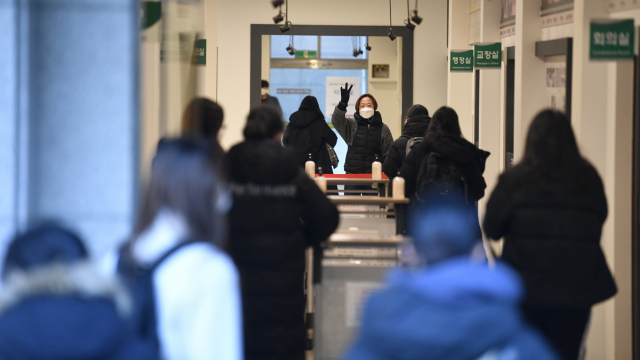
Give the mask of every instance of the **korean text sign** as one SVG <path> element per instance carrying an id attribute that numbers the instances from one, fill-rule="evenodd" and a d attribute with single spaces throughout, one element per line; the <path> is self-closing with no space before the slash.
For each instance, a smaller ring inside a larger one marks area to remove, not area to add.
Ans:
<path id="1" fill-rule="evenodd" d="M 590 59 L 632 59 L 634 52 L 634 19 L 615 21 L 599 21 L 595 20 L 590 23 Z"/>
<path id="2" fill-rule="evenodd" d="M 495 43 L 489 44 L 476 44 L 474 47 L 474 66 L 477 68 L 500 68 L 502 60 L 502 44 L 499 42 Z"/>
<path id="3" fill-rule="evenodd" d="M 462 51 L 458 51 L 452 50 L 450 56 L 450 71 L 455 72 L 461 71 L 468 72 L 473 71 L 473 50 Z"/>

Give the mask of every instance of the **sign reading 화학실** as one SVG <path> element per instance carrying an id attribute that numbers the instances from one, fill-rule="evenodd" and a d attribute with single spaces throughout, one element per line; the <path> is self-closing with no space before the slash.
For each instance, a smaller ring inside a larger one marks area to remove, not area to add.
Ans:
<path id="1" fill-rule="evenodd" d="M 479 68 L 500 68 L 502 60 L 502 44 L 499 42 L 495 43 L 487 44 L 478 44 L 474 45 L 474 67 Z"/>
<path id="2" fill-rule="evenodd" d="M 606 20 L 599 21 L 595 20 L 590 23 L 590 59 L 616 60 L 617 59 L 632 59 L 634 52 L 634 19 L 616 21 Z"/>
<path id="3" fill-rule="evenodd" d="M 450 71 L 470 72 L 473 71 L 473 50 L 456 51 L 452 50 L 450 56 Z"/>

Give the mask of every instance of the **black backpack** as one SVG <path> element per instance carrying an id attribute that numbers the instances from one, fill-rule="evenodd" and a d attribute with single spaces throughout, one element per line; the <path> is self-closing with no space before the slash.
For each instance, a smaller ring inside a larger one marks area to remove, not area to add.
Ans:
<path id="1" fill-rule="evenodd" d="M 458 203 L 462 201 L 467 204 L 467 184 L 463 174 L 459 165 L 442 155 L 432 151 L 425 156 L 420 166 L 417 179 L 415 196 L 418 203 L 424 203 L 427 198 L 448 203 Z"/>
<path id="2" fill-rule="evenodd" d="M 132 258 L 129 243 L 122 247 L 119 252 L 119 258 L 117 269 L 118 274 L 123 281 L 130 293 L 133 303 L 133 309 L 131 319 L 131 325 L 133 333 L 137 338 L 153 346 L 159 355 L 159 345 L 156 314 L 156 303 L 154 294 L 153 277 L 155 270 L 169 257 L 183 247 L 194 243 L 194 241 L 187 241 L 178 244 L 164 253 L 155 263 L 148 267 L 140 267 Z"/>

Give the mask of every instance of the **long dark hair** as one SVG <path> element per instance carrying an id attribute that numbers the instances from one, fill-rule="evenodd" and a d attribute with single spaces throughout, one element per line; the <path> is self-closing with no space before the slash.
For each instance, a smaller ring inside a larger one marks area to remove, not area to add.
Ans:
<path id="1" fill-rule="evenodd" d="M 222 126 L 224 115 L 223 109 L 216 103 L 206 98 L 196 98 L 190 102 L 183 113 L 182 124 L 183 133 L 188 134 L 202 135 L 211 140 L 217 140 L 217 136 L 219 131 Z"/>
<path id="2" fill-rule="evenodd" d="M 570 122 L 566 115 L 556 110 L 542 110 L 533 120 L 529 128 L 523 157 L 517 167 L 527 172 L 530 178 L 535 178 L 541 185 L 548 184 L 550 179 L 554 179 L 565 184 L 572 191 L 580 191 L 585 189 L 588 184 L 588 180 L 585 174 L 586 169 L 591 167 L 588 161 L 581 156 Z"/>
<path id="3" fill-rule="evenodd" d="M 218 172 L 210 155 L 209 143 L 203 140 L 183 138 L 182 139 L 162 140 L 159 145 L 157 153 L 152 163 L 150 181 L 145 196 L 134 235 L 135 238 L 151 225 L 160 210 L 166 208 L 183 216 L 189 227 L 190 232 L 189 236 L 194 240 L 207 241 L 222 247 L 225 233 L 224 211 L 221 210 L 220 203 L 224 201 L 225 194 L 221 183 L 218 177 Z"/>
<path id="4" fill-rule="evenodd" d="M 317 100 L 316 97 L 312 96 L 306 96 L 302 101 L 300 106 L 298 110 L 301 111 L 301 110 L 305 110 L 312 111 L 320 115 L 318 116 L 324 118 L 324 114 L 322 112 L 320 108 Z"/>
<path id="5" fill-rule="evenodd" d="M 260 140 L 268 138 L 273 138 L 275 135 L 284 130 L 284 125 L 281 116 L 273 109 L 267 106 L 260 106 L 250 111 L 243 133 L 246 140 Z"/>
<path id="6" fill-rule="evenodd" d="M 444 135 L 462 136 L 457 113 L 451 107 L 443 106 L 436 111 L 431 119 L 423 141 L 423 144 L 427 145 L 438 139 Z"/>
<path id="7" fill-rule="evenodd" d="M 427 108 L 420 104 L 414 104 L 414 105 L 410 107 L 407 111 L 405 115 L 405 119 L 408 119 L 415 116 L 420 115 L 424 115 L 428 117 L 429 113 Z"/>

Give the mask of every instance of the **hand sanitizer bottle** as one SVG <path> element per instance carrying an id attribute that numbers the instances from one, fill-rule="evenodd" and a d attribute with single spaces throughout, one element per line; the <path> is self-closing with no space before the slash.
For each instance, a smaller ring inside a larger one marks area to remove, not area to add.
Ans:
<path id="1" fill-rule="evenodd" d="M 400 172 L 401 171 L 398 171 L 397 176 L 393 178 L 392 185 L 392 197 L 395 199 L 404 199 L 405 197 L 405 182 L 404 178 L 401 177 Z"/>
<path id="2" fill-rule="evenodd" d="M 372 179 L 374 180 L 378 180 L 382 179 L 382 165 L 379 161 L 378 159 L 378 155 L 376 153 L 375 160 L 372 164 Z"/>
<path id="3" fill-rule="evenodd" d="M 309 159 L 305 164 L 305 171 L 310 178 L 313 179 L 315 178 L 315 163 L 312 159 L 312 155 L 313 154 L 309 153 Z"/>
<path id="4" fill-rule="evenodd" d="M 324 193 L 326 193 L 327 187 L 327 178 L 325 178 L 322 174 L 322 169 L 320 166 L 318 169 L 319 176 L 315 178 L 315 181 L 317 185 L 323 192 Z"/>

